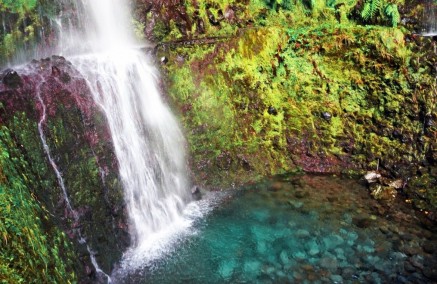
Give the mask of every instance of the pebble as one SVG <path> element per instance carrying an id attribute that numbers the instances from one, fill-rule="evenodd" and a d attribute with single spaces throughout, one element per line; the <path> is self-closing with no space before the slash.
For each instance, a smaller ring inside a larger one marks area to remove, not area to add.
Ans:
<path id="1" fill-rule="evenodd" d="M 331 275 L 330 278 L 331 279 L 333 283 L 343 283 L 343 279 L 341 275 Z"/>
<path id="2" fill-rule="evenodd" d="M 309 193 L 305 191 L 303 191 L 299 190 L 295 192 L 294 196 L 299 199 L 305 198 L 309 196 Z"/>
<path id="3" fill-rule="evenodd" d="M 288 203 L 291 207 L 295 209 L 298 209 L 302 208 L 303 204 L 303 202 L 299 201 L 289 200 Z"/>
<path id="4" fill-rule="evenodd" d="M 290 263 L 290 260 L 286 251 L 284 249 L 282 252 L 281 250 L 281 254 L 280 252 L 279 258 L 284 265 L 286 265 Z"/>
<path id="5" fill-rule="evenodd" d="M 410 273 L 416 271 L 416 269 L 409 261 L 405 261 L 404 263 L 404 267 L 405 271 L 410 272 Z"/>
<path id="6" fill-rule="evenodd" d="M 224 262 L 223 261 L 219 267 L 219 273 L 222 278 L 227 279 L 231 277 L 237 265 L 235 261 L 233 260 L 229 260 L 231 261 Z"/>
<path id="7" fill-rule="evenodd" d="M 302 251 L 298 251 L 296 252 L 295 252 L 292 254 L 295 259 L 299 260 L 303 260 L 307 258 L 306 254 L 304 254 L 306 253 Z"/>
<path id="8" fill-rule="evenodd" d="M 437 252 L 437 245 L 436 241 L 425 241 L 422 246 L 423 250 L 428 253 L 431 254 L 435 254 L 433 253 Z"/>
<path id="9" fill-rule="evenodd" d="M 327 250 L 333 249 L 343 244 L 344 243 L 344 239 L 338 235 L 334 234 L 331 234 L 323 239 L 323 242 Z"/>
<path id="10" fill-rule="evenodd" d="M 418 255 L 415 255 L 409 258 L 409 262 L 415 267 L 421 269 L 423 269 L 423 257 Z"/>
<path id="11" fill-rule="evenodd" d="M 327 269 L 331 271 L 333 271 L 337 270 L 338 266 L 337 260 L 335 258 L 329 257 L 322 257 L 320 261 L 320 266 Z"/>
<path id="12" fill-rule="evenodd" d="M 421 248 L 417 246 L 413 246 L 407 245 L 403 248 L 403 250 L 407 255 L 412 256 L 416 255 L 420 253 L 421 253 Z"/>
<path id="13" fill-rule="evenodd" d="M 300 230 L 297 230 L 295 234 L 297 236 L 295 237 L 302 238 L 306 238 L 310 236 L 310 235 L 309 231 L 302 229 L 298 229 Z"/>
<path id="14" fill-rule="evenodd" d="M 348 280 L 352 279 L 354 274 L 355 274 L 356 271 L 353 268 L 349 267 L 345 267 L 344 269 L 343 267 L 342 274 L 341 272 L 343 278 L 347 280 Z"/>

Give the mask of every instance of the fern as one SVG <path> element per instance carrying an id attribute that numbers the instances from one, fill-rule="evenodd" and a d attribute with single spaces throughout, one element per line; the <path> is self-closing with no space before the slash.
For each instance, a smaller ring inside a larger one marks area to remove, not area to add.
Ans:
<path id="1" fill-rule="evenodd" d="M 363 9 L 361 13 L 361 18 L 362 16 L 363 20 L 367 21 L 374 17 L 381 9 L 383 0 L 366 0 Z"/>
<path id="2" fill-rule="evenodd" d="M 390 18 L 390 20 L 392 27 L 397 27 L 397 25 L 400 21 L 400 14 L 398 10 L 398 8 L 396 4 L 388 4 L 386 7 L 384 12 L 386 16 Z"/>

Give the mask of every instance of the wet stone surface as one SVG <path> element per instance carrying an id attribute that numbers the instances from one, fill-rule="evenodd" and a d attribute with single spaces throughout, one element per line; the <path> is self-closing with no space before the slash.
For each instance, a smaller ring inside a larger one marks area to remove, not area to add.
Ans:
<path id="1" fill-rule="evenodd" d="M 434 227 L 422 227 L 416 212 L 400 200 L 389 208 L 385 208 L 369 196 L 367 189 L 354 181 L 334 177 L 305 175 L 290 177 L 283 176 L 252 186 L 243 188 L 230 194 L 209 216 L 197 224 L 198 233 L 179 244 L 172 254 L 161 258 L 139 272 L 133 272 L 125 277 L 125 283 L 347 283 L 437 283 L 437 237 Z"/>

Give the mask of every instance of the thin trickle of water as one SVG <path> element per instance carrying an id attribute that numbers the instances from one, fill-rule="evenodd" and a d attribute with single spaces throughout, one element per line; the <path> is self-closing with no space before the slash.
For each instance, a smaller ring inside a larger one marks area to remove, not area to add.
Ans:
<path id="1" fill-rule="evenodd" d="M 76 211 L 71 204 L 71 203 L 64 180 L 60 171 L 57 165 L 54 160 L 47 142 L 46 136 L 43 129 L 44 125 L 46 122 L 46 106 L 41 96 L 40 89 L 44 83 L 40 83 L 42 84 L 36 88 L 36 96 L 41 106 L 42 112 L 40 120 L 38 124 L 38 129 L 41 141 L 46 155 L 54 171 L 57 178 L 58 183 L 61 188 L 63 196 L 67 209 L 69 217 L 73 219 L 74 223 L 78 223 L 80 218 Z M 80 244 L 86 245 L 92 263 L 97 273 L 101 275 L 107 279 L 108 283 L 111 283 L 111 279 L 109 275 L 102 271 L 98 264 L 96 259 L 95 254 L 91 249 L 85 238 L 83 236 L 80 228 L 75 229 Z"/>
<path id="2" fill-rule="evenodd" d="M 54 171 L 58 181 L 58 183 L 61 188 L 64 200 L 66 204 L 68 212 L 72 214 L 72 215 L 76 222 L 78 220 L 78 216 L 75 210 L 72 208 L 70 200 L 68 196 L 67 190 L 61 173 L 51 154 L 50 148 L 48 146 L 46 137 L 43 130 L 44 125 L 46 122 L 46 107 L 39 91 L 39 87 L 37 87 L 37 98 L 41 106 L 42 110 L 42 114 L 40 120 L 38 124 L 38 129 L 41 141 L 43 145 L 44 151 Z"/>

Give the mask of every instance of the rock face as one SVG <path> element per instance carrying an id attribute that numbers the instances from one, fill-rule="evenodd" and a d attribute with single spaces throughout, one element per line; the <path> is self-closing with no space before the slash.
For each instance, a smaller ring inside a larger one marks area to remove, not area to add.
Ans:
<path id="1" fill-rule="evenodd" d="M 230 4 L 220 1 L 211 0 L 200 3 L 196 1 L 142 1 L 138 13 L 144 21 L 152 40 L 158 41 L 157 55 L 169 59 L 161 65 L 169 94 L 180 111 L 190 145 L 195 183 L 205 186 L 228 186 L 232 183 L 245 182 L 260 176 L 301 169 L 307 172 L 363 174 L 378 167 L 381 175 L 390 179 L 408 181 L 400 191 L 414 198 L 414 204 L 423 209 L 437 208 L 436 188 L 437 140 L 435 93 L 436 60 L 434 40 L 417 35 L 424 5 L 419 1 L 409 1 L 398 9 L 389 1 L 382 1 L 381 9 L 395 9 L 401 13 L 363 18 L 364 1 L 357 1 L 353 4 L 331 5 L 325 3 L 310 7 L 303 1 L 260 1 L 256 2 L 234 1 Z M 161 9 L 172 12 L 160 16 L 156 13 Z"/>
<path id="2" fill-rule="evenodd" d="M 0 122 L 3 127 L 1 131 L 8 131 L 13 134 L 14 145 L 24 157 L 31 168 L 26 169 L 36 174 L 37 180 L 32 181 L 32 191 L 35 198 L 41 202 L 41 206 L 51 213 L 51 221 L 63 230 L 73 244 L 76 256 L 80 263 L 77 273 L 81 282 L 87 282 L 96 277 L 86 245 L 78 243 L 81 235 L 92 251 L 96 253 L 97 262 L 102 270 L 109 273 L 129 243 L 128 229 L 124 209 L 123 193 L 118 174 L 117 161 L 112 148 L 111 139 L 104 116 L 94 103 L 85 81 L 70 63 L 62 57 L 53 56 L 42 60 L 36 61 L 18 69 L 4 71 L 0 85 Z M 71 206 L 77 215 L 77 219 L 73 218 L 67 207 L 59 182 L 44 150 L 38 127 L 39 122 L 48 147 L 65 183 L 65 187 Z"/>

